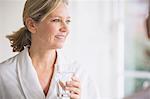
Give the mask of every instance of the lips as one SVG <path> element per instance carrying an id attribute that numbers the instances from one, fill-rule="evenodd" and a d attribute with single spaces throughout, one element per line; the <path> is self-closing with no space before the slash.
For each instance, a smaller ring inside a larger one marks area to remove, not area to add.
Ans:
<path id="1" fill-rule="evenodd" d="M 55 37 L 58 39 L 64 39 L 65 37 L 65 35 L 56 35 Z"/>

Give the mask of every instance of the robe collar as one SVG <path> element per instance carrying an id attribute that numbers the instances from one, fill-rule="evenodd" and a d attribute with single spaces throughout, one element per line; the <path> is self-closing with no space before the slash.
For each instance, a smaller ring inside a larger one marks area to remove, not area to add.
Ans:
<path id="1" fill-rule="evenodd" d="M 20 51 L 19 56 L 17 62 L 17 72 L 20 85 L 26 99 L 56 99 L 56 89 L 58 88 L 55 88 L 57 83 L 56 84 L 56 80 L 55 77 L 57 72 L 64 71 L 64 68 L 60 67 L 65 63 L 64 59 L 60 54 L 59 56 L 59 51 L 57 51 L 57 58 L 55 66 L 54 73 L 52 78 L 51 83 L 47 96 L 45 96 L 45 95 L 38 79 L 37 73 L 32 63 L 32 61 L 29 55 L 28 48 L 26 48 L 21 52 Z"/>

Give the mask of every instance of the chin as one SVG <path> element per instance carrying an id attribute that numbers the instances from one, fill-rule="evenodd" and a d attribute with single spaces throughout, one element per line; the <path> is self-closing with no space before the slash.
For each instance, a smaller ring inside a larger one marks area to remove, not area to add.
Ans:
<path id="1" fill-rule="evenodd" d="M 50 46 L 48 47 L 51 49 L 62 49 L 64 45 L 64 42 L 58 42 L 56 43 L 54 45 L 54 43 Z"/>
<path id="2" fill-rule="evenodd" d="M 56 49 L 62 49 L 64 45 L 65 44 L 58 44 L 57 46 L 56 44 Z"/>
<path id="3" fill-rule="evenodd" d="M 58 47 L 55 49 L 62 49 L 64 47 Z"/>

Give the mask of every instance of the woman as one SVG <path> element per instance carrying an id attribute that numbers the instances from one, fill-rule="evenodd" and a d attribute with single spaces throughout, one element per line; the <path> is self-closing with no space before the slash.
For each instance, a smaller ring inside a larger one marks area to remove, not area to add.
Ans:
<path id="1" fill-rule="evenodd" d="M 79 65 L 74 62 L 69 62 L 57 49 L 62 48 L 66 38 L 69 32 L 69 28 L 70 18 L 68 11 L 68 0 L 27 0 L 24 7 L 23 16 L 24 27 L 23 27 L 18 31 L 11 35 L 7 36 L 11 43 L 14 52 L 20 52 L 17 55 L 7 60 L 0 64 L 0 99 L 57 99 L 57 95 L 56 86 L 57 86 L 55 78 L 57 72 L 71 71 L 75 73 L 75 75 L 72 80 L 67 82 L 65 89 L 72 93 L 68 96 L 72 99 L 99 99 L 96 89 L 88 77 L 88 75 L 83 75 L 83 69 Z M 63 64 L 70 64 L 68 65 Z"/>

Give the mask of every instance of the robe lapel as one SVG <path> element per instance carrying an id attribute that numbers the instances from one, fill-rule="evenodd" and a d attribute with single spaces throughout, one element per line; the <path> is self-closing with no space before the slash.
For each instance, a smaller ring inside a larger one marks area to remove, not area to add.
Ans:
<path id="1" fill-rule="evenodd" d="M 38 79 L 37 74 L 32 64 L 31 58 L 30 58 L 28 53 L 28 49 L 27 48 L 25 49 L 20 53 L 17 63 L 17 71 L 20 84 L 26 98 L 27 99 L 45 99 L 45 96 L 42 89 Z"/>
<path id="2" fill-rule="evenodd" d="M 53 76 L 51 81 L 51 85 L 50 85 L 48 93 L 46 97 L 46 99 L 57 99 L 57 85 L 56 87 L 57 83 L 56 76 L 58 69 L 56 64 L 55 67 L 55 68 Z"/>
<path id="3" fill-rule="evenodd" d="M 17 72 L 19 80 L 19 82 L 23 91 L 24 95 L 26 99 L 57 99 L 57 76 L 56 78 L 57 72 L 64 71 L 64 63 L 66 63 L 64 59 L 59 51 L 57 51 L 57 61 L 55 65 L 54 73 L 51 81 L 51 85 L 50 85 L 48 93 L 46 97 L 45 96 L 42 88 L 38 79 L 38 77 L 36 71 L 33 66 L 32 63 L 32 61 L 30 57 L 28 52 L 28 48 L 25 48 L 19 55 L 19 57 L 17 63 Z"/>
<path id="4" fill-rule="evenodd" d="M 65 64 L 63 63 L 64 61 L 64 57 L 61 56 L 61 52 L 57 50 L 57 59 L 55 65 L 54 73 L 52 78 L 51 85 L 50 85 L 48 93 L 46 99 L 57 99 L 57 73 L 61 71 L 62 71 L 62 64 Z"/>

